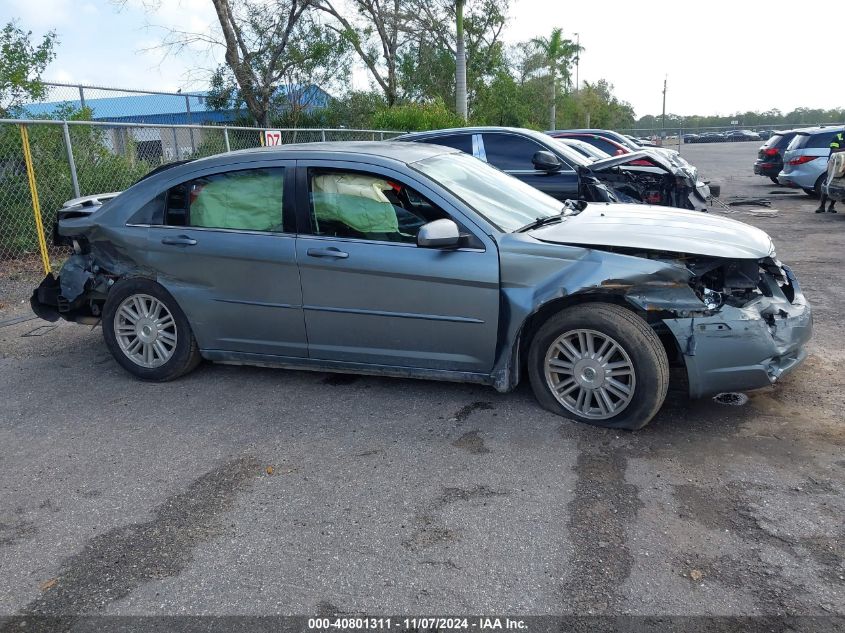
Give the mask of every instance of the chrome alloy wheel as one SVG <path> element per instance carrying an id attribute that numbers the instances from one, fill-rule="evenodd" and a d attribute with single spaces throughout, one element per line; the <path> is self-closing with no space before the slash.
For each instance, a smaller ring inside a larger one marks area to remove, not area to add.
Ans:
<path id="1" fill-rule="evenodd" d="M 615 416 L 629 405 L 633 397 L 636 385 L 635 371 L 629 355 L 616 340 L 598 331 L 586 329 L 576 329 L 564 333 L 551 344 L 545 356 L 544 367 L 545 378 L 552 393 L 559 403 L 570 412 L 589 419 L 602 420 Z"/>
<path id="2" fill-rule="evenodd" d="M 117 309 L 114 319 L 114 333 L 121 351 L 134 363 L 145 368 L 156 368 L 166 363 L 174 354 L 177 343 L 177 330 L 175 321 L 169 310 L 158 298 L 145 294 L 135 294 L 126 298 Z"/>

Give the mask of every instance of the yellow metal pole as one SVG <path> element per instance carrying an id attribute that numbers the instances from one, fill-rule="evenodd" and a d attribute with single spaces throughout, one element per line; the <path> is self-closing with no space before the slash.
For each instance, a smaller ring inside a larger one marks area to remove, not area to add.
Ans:
<path id="1" fill-rule="evenodd" d="M 31 154 L 27 126 L 21 123 L 20 130 L 24 155 L 28 178 L 37 233 L 38 237 L 39 247 L 45 274 L 51 273 L 51 267 L 48 253 L 36 183 L 35 174 Z"/>

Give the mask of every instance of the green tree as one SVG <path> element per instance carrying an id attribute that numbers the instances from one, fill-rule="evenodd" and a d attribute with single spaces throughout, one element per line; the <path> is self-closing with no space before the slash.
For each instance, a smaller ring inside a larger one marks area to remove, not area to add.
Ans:
<path id="1" fill-rule="evenodd" d="M 450 110 L 441 100 L 438 99 L 431 103 L 406 103 L 383 109 L 375 113 L 372 119 L 372 126 L 377 129 L 383 129 L 399 131 L 414 131 L 458 127 L 464 123 L 463 119 Z"/>
<path id="2" fill-rule="evenodd" d="M 365 129 L 373 127 L 373 118 L 376 112 L 387 108 L 387 101 L 381 91 L 351 91 L 341 98 L 332 99 L 326 109 L 321 112 L 327 127 L 343 127 L 351 129 Z"/>
<path id="3" fill-rule="evenodd" d="M 23 31 L 14 20 L 6 24 L 0 33 L 0 115 L 7 116 L 24 103 L 41 100 L 45 94 L 45 88 L 41 81 L 41 76 L 45 68 L 55 57 L 54 47 L 58 41 L 54 31 L 49 31 L 38 45 L 32 44 L 32 31 Z"/>
<path id="4" fill-rule="evenodd" d="M 73 149 L 80 190 L 83 195 L 123 190 L 158 164 L 138 159 L 135 140 L 122 128 L 108 129 L 97 126 L 69 125 L 69 133 Z M 37 251 L 37 238 L 19 128 L 14 125 L 1 125 L 0 131 L 0 201 L 0 255 L 18 256 Z M 64 142 L 62 126 L 53 124 L 39 124 L 36 119 L 28 128 L 32 158 L 44 224 L 49 229 L 56 217 L 56 212 L 64 202 L 75 196 Z M 91 109 L 74 110 L 71 106 L 64 106 L 56 111 L 49 119 L 75 121 L 85 121 L 91 118 Z"/>
<path id="5" fill-rule="evenodd" d="M 407 39 L 407 25 L 410 13 L 410 0 L 349 0 L 348 4 L 353 7 L 357 16 L 350 17 L 347 7 L 336 8 L 332 0 L 312 0 L 314 6 L 334 19 L 328 26 L 347 39 L 369 71 L 373 79 L 382 91 L 389 106 L 393 105 L 400 99 L 398 76 L 399 57 Z"/>
<path id="6" fill-rule="evenodd" d="M 554 28 L 549 37 L 536 38 L 531 41 L 542 55 L 549 79 L 549 111 L 550 129 L 556 129 L 556 108 L 558 97 L 557 79 L 559 75 L 564 81 L 564 85 L 568 87 L 571 81 L 570 68 L 576 55 L 583 49 L 574 42 L 563 37 L 563 32 L 561 28 Z"/>
<path id="7" fill-rule="evenodd" d="M 283 55 L 277 60 L 272 82 L 266 87 L 273 92 L 262 98 L 261 110 L 263 114 L 260 122 L 263 127 L 282 122 L 287 126 L 296 127 L 308 118 L 307 114 L 317 105 L 316 100 L 320 95 L 319 88 L 327 92 L 335 88 L 339 90 L 348 83 L 350 59 L 348 43 L 346 39 L 313 19 L 313 15 L 304 15 L 294 27 Z M 228 63 L 217 68 L 211 78 L 208 103 L 214 110 L 239 110 L 248 105 L 245 93 Z"/>
<path id="8" fill-rule="evenodd" d="M 617 98 L 613 93 L 613 85 L 602 78 L 596 82 L 592 83 L 585 81 L 577 93 L 571 94 L 565 99 L 565 117 L 567 126 L 587 125 L 591 127 L 613 129 L 625 129 L 633 127 L 634 121 L 634 110 L 630 104 Z"/>
<path id="9" fill-rule="evenodd" d="M 269 125 L 272 102 L 282 79 L 291 66 L 298 62 L 292 52 L 305 47 L 300 41 L 311 33 L 309 28 L 301 28 L 304 15 L 311 4 L 311 0 L 211 0 L 218 20 L 218 29 L 213 33 L 171 30 L 161 46 L 176 54 L 193 44 L 202 44 L 215 49 L 222 49 L 239 100 L 246 106 L 256 124 L 265 127 Z M 218 69 L 214 77 L 223 88 L 228 84 L 228 77 Z M 153 1 L 150 11 L 156 9 Z"/>
<path id="10" fill-rule="evenodd" d="M 464 55 L 458 55 L 458 29 L 451 26 L 458 23 L 458 6 L 455 0 L 414 0 L 413 9 L 407 27 L 410 33 L 410 40 L 400 56 L 399 79 L 405 98 L 421 101 L 437 98 L 456 105 L 456 112 L 460 113 L 458 93 L 459 75 L 457 61 L 460 56 L 466 60 L 467 113 L 471 119 L 476 96 L 506 65 L 501 37 L 506 23 L 508 0 L 464 0 L 461 7 L 462 13 L 461 25 L 464 38 Z"/>

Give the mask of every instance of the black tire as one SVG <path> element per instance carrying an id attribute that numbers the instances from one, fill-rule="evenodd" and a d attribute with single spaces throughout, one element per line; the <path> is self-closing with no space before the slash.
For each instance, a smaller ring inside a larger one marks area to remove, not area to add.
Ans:
<path id="1" fill-rule="evenodd" d="M 117 362 L 130 373 L 143 380 L 158 382 L 173 380 L 193 370 L 202 360 L 197 343 L 186 316 L 170 293 L 156 282 L 143 278 L 130 278 L 118 282 L 110 291 L 103 310 L 102 323 L 103 334 L 107 346 Z M 169 311 L 175 324 L 176 343 L 169 360 L 156 367 L 144 367 L 136 363 L 125 353 L 118 342 L 115 330 L 115 318 L 117 310 L 126 299 L 135 295 L 145 295 L 159 300 Z"/>
<path id="2" fill-rule="evenodd" d="M 536 333 L 531 343 L 528 359 L 529 378 L 536 398 L 544 408 L 559 415 L 581 422 L 609 428 L 636 430 L 646 426 L 662 406 L 667 393 L 669 381 L 669 367 L 666 353 L 658 337 L 645 321 L 633 312 L 612 304 L 602 303 L 587 303 L 564 310 L 549 318 Z M 552 388 L 547 380 L 545 368 L 546 355 L 553 343 L 562 335 L 580 329 L 592 330 L 612 339 L 627 353 L 632 365 L 636 382 L 629 403 L 614 416 L 603 419 L 596 419 L 578 414 L 566 408 L 552 392 Z"/>
<path id="3" fill-rule="evenodd" d="M 811 193 L 809 191 L 808 194 L 815 198 L 821 196 L 822 191 L 822 187 L 826 178 L 827 173 L 825 170 L 819 177 L 815 183 Z"/>
<path id="4" fill-rule="evenodd" d="M 770 176 L 771 181 L 776 185 L 778 185 L 780 184 L 777 178 L 778 177 Z"/>

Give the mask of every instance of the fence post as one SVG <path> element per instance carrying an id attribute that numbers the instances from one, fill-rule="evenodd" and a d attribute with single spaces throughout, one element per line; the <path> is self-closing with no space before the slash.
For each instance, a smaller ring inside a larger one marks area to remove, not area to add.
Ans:
<path id="1" fill-rule="evenodd" d="M 71 141 L 69 133 L 69 127 L 67 121 L 63 121 L 63 136 L 70 170 L 74 194 L 77 198 L 81 196 L 78 180 L 74 157 L 73 154 Z"/>
<path id="2" fill-rule="evenodd" d="M 230 147 L 230 143 L 228 131 L 228 127 L 224 126 L 223 130 L 224 134 L 225 151 L 227 152 L 227 153 L 231 151 Z"/>
<path id="3" fill-rule="evenodd" d="M 180 160 L 181 158 L 179 150 L 179 144 L 177 132 L 177 128 L 174 126 L 172 130 L 174 145 L 174 160 Z"/>
<path id="4" fill-rule="evenodd" d="M 325 129 L 321 129 L 321 139 L 324 143 L 326 140 L 326 131 Z"/>
<path id="5" fill-rule="evenodd" d="M 187 118 L 188 125 L 192 125 L 192 119 L 190 105 L 189 100 L 189 96 L 185 94 L 185 99 Z M 194 136 L 194 132 L 193 127 L 189 127 L 189 132 L 192 154 L 196 152 L 196 148 Z"/>
<path id="6" fill-rule="evenodd" d="M 31 154 L 27 126 L 21 123 L 20 129 L 22 144 L 30 191 L 40 253 L 45 274 L 51 273 L 51 267 L 46 242 L 42 217 L 38 195 L 34 169 Z"/>
<path id="7" fill-rule="evenodd" d="M 384 140 L 384 133 L 385 132 L 381 131 L 379 133 L 379 140 Z"/>
<path id="8" fill-rule="evenodd" d="M 84 89 L 82 85 L 79 85 L 78 87 L 80 99 L 80 105 L 83 110 L 86 106 L 84 93 Z"/>

